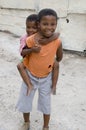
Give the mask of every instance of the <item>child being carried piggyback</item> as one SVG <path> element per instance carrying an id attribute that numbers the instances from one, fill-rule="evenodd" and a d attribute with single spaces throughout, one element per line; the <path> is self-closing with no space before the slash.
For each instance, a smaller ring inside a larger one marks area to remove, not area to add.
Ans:
<path id="1" fill-rule="evenodd" d="M 61 41 L 58 37 L 59 34 L 56 34 L 55 31 L 57 24 L 58 19 L 57 15 L 55 11 L 51 9 L 43 9 L 38 13 L 37 18 L 35 21 L 28 19 L 28 21 L 26 19 L 26 28 L 28 27 L 28 34 L 32 34 L 27 36 L 29 37 L 23 41 L 25 41 L 25 45 L 23 46 L 21 50 L 21 54 L 23 57 L 23 62 L 19 63 L 17 66 L 20 73 L 24 81 L 22 84 L 21 89 L 20 96 L 17 105 L 17 109 L 22 112 L 23 112 L 24 122 L 24 124 L 20 130 L 28 130 L 30 127 L 30 113 L 32 109 L 32 103 L 35 92 L 38 88 L 39 93 L 38 104 L 38 110 L 42 112 L 43 113 L 44 121 L 43 130 L 49 130 L 50 111 L 51 109 L 51 92 L 54 93 L 55 93 L 57 80 L 58 80 L 59 67 L 59 61 L 61 61 L 62 57 L 62 46 Z M 37 29 L 36 32 L 29 33 L 30 26 L 30 22 L 34 23 L 33 25 L 36 27 L 38 27 L 34 29 Z M 56 61 L 55 59 L 56 56 Z M 28 26 L 27 25 L 28 22 Z"/>
<path id="2" fill-rule="evenodd" d="M 20 39 L 20 55 L 24 58 L 25 56 L 30 54 L 32 52 L 30 52 L 28 47 L 26 47 L 26 38 L 32 35 L 33 34 L 35 34 L 38 30 L 38 15 L 36 14 L 32 14 L 26 18 L 26 30 L 27 34 L 23 35 Z M 18 64 L 17 67 L 19 71 L 19 74 L 20 72 L 22 78 L 28 87 L 29 89 L 27 92 L 27 94 L 28 96 L 33 88 L 33 86 L 31 82 L 27 73 L 26 68 L 23 64 L 23 62 L 22 62 Z M 53 79 L 52 92 L 54 94 L 56 94 L 56 84 L 58 79 L 59 71 L 59 64 L 56 60 L 53 67 L 53 72 L 52 81 Z M 39 39 L 39 42 L 42 43 L 51 42 L 53 40 L 57 39 L 59 37 L 59 33 L 54 33 L 52 37 L 48 38 L 43 38 Z M 38 49 L 39 48 L 35 47 L 34 46 L 33 51 L 38 51 Z M 56 80 L 54 80 L 54 77 L 56 77 Z"/>

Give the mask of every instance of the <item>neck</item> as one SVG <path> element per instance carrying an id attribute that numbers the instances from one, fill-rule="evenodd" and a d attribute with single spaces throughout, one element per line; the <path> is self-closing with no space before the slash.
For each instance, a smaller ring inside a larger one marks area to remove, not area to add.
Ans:
<path id="1" fill-rule="evenodd" d="M 51 37 L 47 37 L 43 36 L 39 31 L 35 36 L 35 42 L 36 40 L 39 44 L 44 45 L 49 44 L 51 42 L 56 39 L 54 35 L 54 33 Z"/>

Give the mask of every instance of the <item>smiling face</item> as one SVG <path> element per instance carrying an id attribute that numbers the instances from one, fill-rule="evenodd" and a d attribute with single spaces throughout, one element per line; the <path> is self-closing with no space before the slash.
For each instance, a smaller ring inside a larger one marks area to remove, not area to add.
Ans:
<path id="1" fill-rule="evenodd" d="M 38 27 L 36 21 L 27 21 L 26 24 L 26 31 L 29 36 L 37 32 L 38 31 Z"/>
<path id="2" fill-rule="evenodd" d="M 47 16 L 43 16 L 40 21 L 39 24 L 39 29 L 41 34 L 45 37 L 51 37 L 55 31 L 57 24 L 57 20 L 55 16 L 51 15 L 45 15 Z"/>

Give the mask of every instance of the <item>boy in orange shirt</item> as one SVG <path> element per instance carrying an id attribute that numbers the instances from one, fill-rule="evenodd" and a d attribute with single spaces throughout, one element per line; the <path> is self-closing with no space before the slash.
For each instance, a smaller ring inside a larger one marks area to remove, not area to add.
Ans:
<path id="1" fill-rule="evenodd" d="M 38 18 L 37 14 L 33 14 L 29 15 L 26 19 L 26 30 L 27 34 L 23 35 L 20 39 L 20 53 L 22 57 L 26 57 L 24 56 L 29 55 L 30 51 L 29 53 L 29 49 L 30 48 L 26 47 L 26 41 L 27 37 L 28 37 L 37 32 L 38 30 L 38 24 L 37 22 Z M 27 68 L 23 65 L 23 62 L 22 62 L 18 64 L 17 67 L 22 78 L 28 87 L 29 88 L 27 94 L 28 96 L 33 88 L 33 86 L 25 69 Z M 52 94 L 56 94 L 56 88 L 55 90 L 56 86 L 55 88 L 58 78 L 59 72 L 59 63 L 56 62 L 58 61 L 55 61 L 53 69 L 53 73 L 52 80 L 53 81 L 52 85 L 53 83 L 52 88 Z M 44 43 L 48 42 L 47 43 L 52 41 L 58 38 L 59 37 L 59 33 L 55 33 L 52 37 L 48 38 L 43 38 L 39 39 L 39 41 L 36 40 L 36 42 Z M 35 48 L 34 46 L 34 51 L 37 51 L 38 48 L 37 47 Z M 56 80 L 54 80 L 54 75 L 56 75 L 55 77 L 57 76 Z M 57 69 L 58 71 L 56 71 Z"/>
<path id="2" fill-rule="evenodd" d="M 26 94 L 29 89 L 30 88 L 23 83 L 22 88 L 22 92 L 21 90 L 19 101 L 17 105 L 18 110 L 26 114 L 26 118 L 24 114 L 25 123 L 23 129 L 20 130 L 26 130 L 29 128 L 30 120 L 30 113 L 32 109 L 32 103 L 35 92 L 38 88 L 39 93 L 38 108 L 43 114 L 44 120 L 43 130 L 49 130 L 49 126 L 50 114 L 50 109 L 51 103 L 50 99 L 51 95 L 51 90 L 53 88 L 53 91 L 55 91 L 56 87 L 57 76 L 58 72 L 57 71 L 53 74 L 54 82 L 52 82 L 52 74 L 55 63 L 55 54 L 56 56 L 56 60 L 59 62 L 62 58 L 62 45 L 60 39 L 57 39 L 50 42 L 47 42 L 47 41 L 44 43 L 38 42 L 41 40 L 39 39 L 46 38 L 44 39 L 51 38 L 54 34 L 54 32 L 56 28 L 58 19 L 57 15 L 55 11 L 50 9 L 43 9 L 45 10 L 41 10 L 38 15 L 39 21 L 38 20 L 39 29 L 38 33 L 34 34 L 34 35 L 29 37 L 26 41 L 26 42 L 28 49 L 28 55 L 25 56 L 23 63 L 26 68 L 30 79 L 33 86 L 33 90 L 30 92 L 29 96 L 26 96 Z M 51 86 L 54 86 L 52 88 L 51 87 Z M 58 66 L 58 63 L 57 64 Z"/>

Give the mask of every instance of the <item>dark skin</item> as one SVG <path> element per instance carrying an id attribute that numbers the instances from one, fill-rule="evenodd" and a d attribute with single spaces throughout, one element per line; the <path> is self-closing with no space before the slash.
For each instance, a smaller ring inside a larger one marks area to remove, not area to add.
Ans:
<path id="1" fill-rule="evenodd" d="M 61 44 L 56 53 L 56 61 L 54 63 L 53 70 L 54 72 L 52 76 L 52 88 L 51 92 L 55 95 L 56 95 L 56 85 L 58 80 L 59 72 L 59 63 L 62 59 L 63 55 L 62 50 L 62 44 Z"/>
<path id="2" fill-rule="evenodd" d="M 55 73 L 52 73 L 52 86 L 51 93 L 54 95 L 56 95 L 56 87 L 59 75 L 59 62 L 55 61 L 53 66 L 53 70 L 51 70 Z"/>
<path id="3" fill-rule="evenodd" d="M 62 59 L 63 55 L 62 48 L 62 42 L 57 50 L 56 55 L 56 60 L 53 67 L 53 72 L 54 70 L 52 77 L 52 91 L 51 89 L 52 94 L 54 94 L 55 96 L 56 92 L 56 86 L 58 78 L 59 72 L 59 63 Z M 41 37 L 41 35 L 38 31 L 38 34 L 36 36 L 36 40 L 37 38 L 40 39 Z M 40 45 L 45 45 L 50 43 L 46 42 L 48 43 L 42 43 L 41 41 Z M 47 38 L 51 38 L 49 37 L 42 36 L 42 37 L 46 39 Z M 38 43 L 38 47 L 41 47 L 39 45 Z M 51 35 L 51 37 L 52 37 L 52 36 Z"/>
<path id="4" fill-rule="evenodd" d="M 56 60 L 59 61 L 57 62 L 53 63 L 58 65 L 56 66 L 55 64 L 56 68 L 54 67 L 53 66 L 54 72 L 52 77 L 53 79 L 52 86 L 52 90 L 51 90 L 54 95 L 56 91 L 56 85 L 58 78 L 58 76 L 59 72 L 57 71 L 59 67 L 59 63 L 57 63 L 60 61 L 61 61 L 63 53 L 62 52 L 62 45 L 61 43 L 56 53 Z M 49 115 L 43 114 L 44 123 L 43 127 L 44 125 L 44 128 L 47 128 L 49 123 L 50 117 L 50 113 Z M 38 53 L 39 53 L 41 49 L 41 46 L 38 45 L 36 49 L 38 48 L 37 54 Z M 40 38 L 41 34 L 40 36 L 38 32 L 38 38 Z M 49 43 L 48 42 L 48 44 L 49 44 Z M 42 44 L 41 43 L 41 45 L 42 45 Z M 43 45 L 44 45 L 44 44 L 43 43 Z"/>
<path id="5" fill-rule="evenodd" d="M 40 36 L 47 37 L 48 38 L 52 36 L 55 31 L 57 25 L 57 21 L 55 16 L 49 15 L 45 15 L 47 16 L 43 16 L 39 22 L 39 29 L 40 27 L 39 34 L 39 38 Z M 62 45 L 61 43 L 58 49 L 57 48 L 56 57 L 57 62 L 58 60 L 59 58 L 59 61 L 61 61 L 63 54 L 62 49 Z M 48 126 L 50 118 L 50 114 L 46 115 L 47 114 L 43 114 L 44 123 L 43 127 L 45 128 L 49 127 Z M 56 89 L 56 83 L 58 78 L 59 77 L 55 75 L 57 74 L 54 75 L 55 87 L 53 89 L 54 92 Z"/>
<path id="6" fill-rule="evenodd" d="M 17 69 L 18 69 L 20 74 L 22 78 L 26 84 L 28 89 L 27 94 L 28 96 L 33 88 L 33 86 L 27 73 L 25 69 L 26 69 L 23 63 L 22 62 L 17 65 Z M 27 20 L 26 23 L 26 31 L 28 36 L 29 36 L 37 32 L 38 31 L 37 22 L 35 21 L 31 21 Z M 24 122 L 29 122 L 30 113 L 23 113 Z M 27 53 L 26 54 L 27 56 Z"/>
<path id="7" fill-rule="evenodd" d="M 27 86 L 29 86 L 27 90 L 27 95 L 29 95 L 33 88 L 33 86 L 27 73 L 25 69 L 25 65 L 24 67 L 23 63 L 21 63 L 17 65 L 18 71 L 19 69 L 20 74 Z M 53 68 L 54 74 L 52 77 L 53 78 L 52 81 L 52 94 L 54 94 L 55 96 L 56 92 L 56 85 L 58 78 L 58 76 L 59 72 L 55 70 L 58 70 L 56 69 L 60 70 L 58 69 L 59 63 L 58 65 L 56 61 L 54 64 L 55 64 Z M 33 47 L 34 48 L 29 48 L 26 46 L 25 46 L 22 51 L 22 55 L 23 57 L 30 54 L 32 52 L 38 53 L 39 52 L 41 48 L 37 46 Z M 36 41 L 37 42 L 41 41 L 40 42 L 42 45 L 44 43 L 45 44 L 52 41 L 57 39 L 58 38 L 60 34 L 59 33 L 55 33 L 55 35 L 51 36 L 53 37 L 47 38 L 41 37 L 43 38 L 38 40 L 40 41 L 37 41 L 37 38 Z M 24 121 L 26 122 L 30 122 L 30 118 L 29 120 L 30 116 L 30 113 L 23 113 Z M 49 115 L 47 119 L 46 114 L 45 116 L 44 114 L 44 123 L 46 126 L 48 121 L 50 117 Z M 53 80 L 54 79 L 56 80 Z M 47 123 L 46 121 L 47 120 Z"/>
<path id="8" fill-rule="evenodd" d="M 55 33 L 51 36 L 53 37 L 48 38 L 42 37 L 37 39 L 37 37 L 35 38 L 35 42 L 39 44 L 40 42 L 40 45 L 45 45 L 50 42 L 57 39 L 59 37 L 60 33 Z M 32 52 L 39 52 L 40 51 L 40 47 L 36 46 L 32 47 L 34 48 L 29 48 L 26 46 L 25 46 L 22 51 L 21 54 L 23 57 L 30 54 Z"/>
<path id="9" fill-rule="evenodd" d="M 29 48 L 26 46 L 24 47 L 21 53 L 21 54 L 24 58 L 26 55 L 30 55 L 32 52 L 37 53 L 39 53 L 41 49 L 41 46 L 39 45 L 43 45 L 41 44 L 45 45 L 50 42 L 57 39 L 58 38 L 60 34 L 59 33 L 55 33 L 49 38 L 41 37 L 40 38 L 38 34 L 36 35 L 35 40 L 36 45 L 34 47 L 30 48 Z M 27 95 L 29 95 L 33 88 L 33 86 L 30 80 L 26 71 L 25 72 L 25 68 L 22 62 L 21 64 L 17 65 L 17 67 L 19 71 L 21 76 L 28 87 L 27 91 Z"/>
<path id="10" fill-rule="evenodd" d="M 28 75 L 25 69 L 25 67 L 23 63 L 20 63 L 17 65 L 17 68 L 22 78 L 28 87 L 29 89 L 28 88 L 27 95 L 29 95 L 31 91 L 33 89 L 33 86 Z M 32 35 L 32 34 L 36 33 L 38 31 L 37 22 L 34 20 L 34 21 L 30 21 L 30 20 L 28 20 L 26 21 L 26 31 L 28 36 Z M 21 54 L 22 56 L 24 57 L 25 55 L 27 55 L 27 51 L 26 51 L 26 54 L 22 55 L 22 51 Z M 27 49 L 26 49 L 27 50 Z"/>
<path id="11" fill-rule="evenodd" d="M 37 32 L 37 37 L 36 38 L 38 39 L 35 39 L 36 43 L 37 43 L 35 47 L 31 48 L 28 49 L 28 55 L 33 52 L 38 53 L 39 53 L 41 49 L 41 45 L 44 45 L 44 44 L 44 43 L 39 43 L 41 44 L 40 45 L 38 44 L 40 39 L 52 38 L 50 37 L 53 36 L 54 33 L 57 25 L 57 21 L 55 17 L 53 16 L 43 16 L 40 22 L 39 23 L 39 27 L 40 29 L 38 33 Z M 56 58 L 59 62 L 62 58 L 62 46 L 61 44 L 57 51 L 56 56 Z M 47 128 L 49 123 L 50 117 L 50 115 L 43 114 L 44 121 L 44 125 L 42 125 L 46 128 Z M 54 81 L 52 85 L 52 88 L 54 88 L 52 91 L 54 92 L 56 89 L 56 84 L 58 77 L 59 76 L 56 77 L 57 72 L 56 74 L 55 72 L 54 77 Z M 29 119 L 30 113 L 24 113 L 24 120 L 25 122 L 29 122 Z M 49 42 L 46 42 L 45 44 L 50 44 L 49 43 Z M 57 71 L 57 68 L 56 69 Z M 29 91 L 29 88 L 28 89 Z"/>

